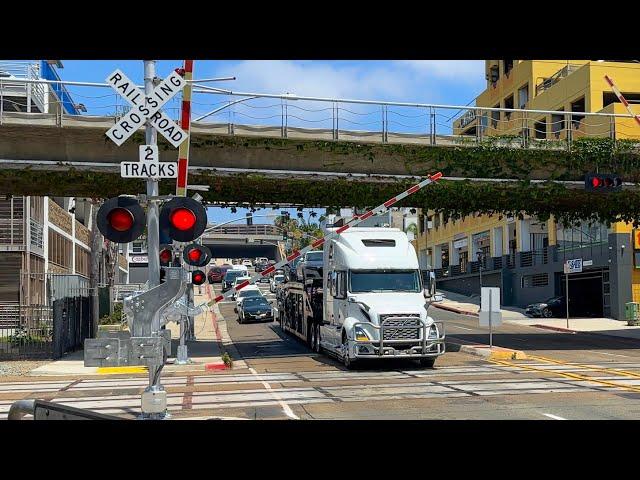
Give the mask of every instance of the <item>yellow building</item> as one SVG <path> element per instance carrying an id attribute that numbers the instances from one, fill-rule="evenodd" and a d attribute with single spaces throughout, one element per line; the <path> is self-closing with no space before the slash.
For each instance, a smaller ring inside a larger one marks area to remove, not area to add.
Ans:
<path id="1" fill-rule="evenodd" d="M 442 288 L 463 293 L 478 293 L 481 267 L 484 285 L 502 286 L 504 304 L 521 306 L 556 295 L 564 295 L 564 277 L 562 271 L 563 260 L 580 257 L 593 262 L 582 274 L 575 274 L 577 291 L 590 298 L 602 298 L 601 305 L 588 305 L 579 315 L 623 317 L 625 301 L 640 301 L 640 275 L 633 266 L 631 236 L 632 226 L 620 223 L 608 228 L 602 224 L 576 226 L 567 230 L 553 220 L 543 221 L 526 216 L 522 219 L 481 215 L 450 221 L 429 211 L 422 222 L 416 245 L 423 261 L 435 269 Z M 640 138 L 640 128 L 633 119 L 602 115 L 584 116 L 585 112 L 628 114 L 604 79 L 605 74 L 611 77 L 629 102 L 640 101 L 640 63 L 612 61 L 568 60 L 486 60 L 485 65 L 487 87 L 476 99 L 476 107 L 523 110 L 514 112 L 470 110 L 453 122 L 453 134 L 482 137 L 491 136 L 520 136 L 531 142 L 564 141 L 581 137 Z M 570 307 L 574 299 L 570 286 Z"/>

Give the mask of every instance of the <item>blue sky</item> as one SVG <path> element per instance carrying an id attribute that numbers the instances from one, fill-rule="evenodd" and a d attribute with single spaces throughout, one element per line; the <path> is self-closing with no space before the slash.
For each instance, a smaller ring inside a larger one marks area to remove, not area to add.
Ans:
<path id="1" fill-rule="evenodd" d="M 212 83 L 207 85 L 236 91 L 281 94 L 286 92 L 303 96 L 458 105 L 467 105 L 485 88 L 484 61 L 476 60 L 315 61 L 263 60 L 239 61 L 197 61 L 194 67 L 194 79 L 235 76 L 237 80 Z M 143 82 L 143 65 L 141 60 L 101 60 L 97 61 L 77 60 L 62 60 L 64 68 L 58 71 L 64 80 L 102 82 L 115 68 L 119 68 L 138 84 Z M 280 125 L 282 108 L 278 99 L 256 99 L 227 109 L 206 119 L 212 122 Z M 331 103 L 289 101 L 287 125 L 330 128 L 332 123 Z M 88 110 L 87 115 L 110 115 L 125 103 L 110 88 L 69 87 L 76 103 L 84 103 Z M 339 112 L 340 128 L 377 131 L 381 122 L 380 107 L 348 104 Z M 401 107 L 390 108 L 388 113 L 389 129 L 403 132 L 421 132 L 427 129 L 428 116 L 426 111 Z M 195 94 L 192 105 L 193 119 L 225 104 L 231 97 L 224 95 Z M 240 209 L 235 215 L 228 209 L 211 208 L 210 219 L 219 222 L 243 216 L 246 210 Z M 157 62 L 157 76 L 165 77 L 175 68 L 182 66 L 182 60 L 161 60 Z M 457 112 L 444 110 L 437 116 L 438 131 L 448 128 L 450 116 Z M 178 117 L 179 95 L 163 108 L 176 119 Z M 254 223 L 270 223 L 271 219 L 255 219 Z"/>

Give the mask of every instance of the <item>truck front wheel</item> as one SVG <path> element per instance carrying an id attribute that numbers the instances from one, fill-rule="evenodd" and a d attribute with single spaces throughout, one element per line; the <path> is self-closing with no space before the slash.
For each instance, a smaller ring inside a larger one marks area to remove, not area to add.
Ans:
<path id="1" fill-rule="evenodd" d="M 428 368 L 434 368 L 436 357 L 426 357 L 424 358 L 420 358 L 419 360 L 420 366 Z"/>
<path id="2" fill-rule="evenodd" d="M 342 340 L 342 358 L 344 366 L 349 370 L 354 369 L 357 363 L 356 360 L 351 358 L 349 354 L 348 347 L 348 342 L 346 334 L 343 331 Z"/>

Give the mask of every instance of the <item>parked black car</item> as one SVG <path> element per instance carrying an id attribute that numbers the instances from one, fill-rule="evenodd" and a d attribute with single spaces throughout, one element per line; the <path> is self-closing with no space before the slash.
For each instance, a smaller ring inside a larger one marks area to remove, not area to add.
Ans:
<path id="1" fill-rule="evenodd" d="M 240 304 L 238 311 L 238 319 L 239 323 L 245 323 L 251 321 L 273 321 L 273 311 L 270 303 L 263 297 L 246 297 Z"/>
<path id="2" fill-rule="evenodd" d="M 550 298 L 543 302 L 526 305 L 525 314 L 535 317 L 543 317 L 547 318 L 556 317 L 564 317 L 566 314 L 566 305 L 564 296 L 556 296 Z"/>

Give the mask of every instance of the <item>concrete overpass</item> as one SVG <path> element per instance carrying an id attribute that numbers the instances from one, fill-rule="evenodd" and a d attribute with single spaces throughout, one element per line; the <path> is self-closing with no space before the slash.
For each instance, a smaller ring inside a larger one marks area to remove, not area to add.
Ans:
<path id="1" fill-rule="evenodd" d="M 277 226 L 267 224 L 239 225 L 235 224 L 223 226 L 202 235 L 202 243 L 210 248 L 214 258 L 246 258 L 265 257 L 279 261 L 281 257 L 281 251 L 278 244 L 283 242 L 283 233 Z"/>

